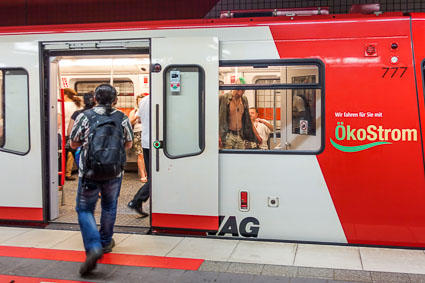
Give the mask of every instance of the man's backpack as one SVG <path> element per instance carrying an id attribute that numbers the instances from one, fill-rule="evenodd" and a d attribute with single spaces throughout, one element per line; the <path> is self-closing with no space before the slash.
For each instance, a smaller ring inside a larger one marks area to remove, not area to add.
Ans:
<path id="1" fill-rule="evenodd" d="M 117 177 L 123 171 L 126 161 L 126 154 L 124 144 L 122 120 L 124 114 L 119 111 L 114 112 L 116 113 L 103 115 L 97 114 L 93 109 L 83 112 L 88 117 L 90 126 L 88 137 L 88 147 L 85 156 L 85 163 L 84 178 L 96 181 L 106 181 Z"/>

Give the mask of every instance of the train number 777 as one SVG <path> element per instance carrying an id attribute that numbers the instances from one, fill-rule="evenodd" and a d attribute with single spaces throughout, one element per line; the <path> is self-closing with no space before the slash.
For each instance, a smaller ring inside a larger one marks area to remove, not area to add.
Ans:
<path id="1" fill-rule="evenodd" d="M 393 78 L 395 76 L 399 69 L 401 69 L 400 71 L 400 73 L 401 71 L 400 78 L 403 77 L 403 76 L 408 68 L 409 67 L 384 67 L 381 69 L 385 70 L 385 71 L 382 76 L 383 79 L 387 74 L 388 73 L 390 73 L 392 75 L 389 77 Z M 391 72 L 390 70 L 391 68 Z"/>

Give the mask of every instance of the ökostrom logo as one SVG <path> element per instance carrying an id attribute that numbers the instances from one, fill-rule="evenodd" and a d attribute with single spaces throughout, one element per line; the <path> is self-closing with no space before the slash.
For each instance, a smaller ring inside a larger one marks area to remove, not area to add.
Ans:
<path id="1" fill-rule="evenodd" d="M 338 150 L 349 153 L 362 151 L 371 148 L 382 145 L 390 145 L 394 142 L 403 141 L 417 141 L 417 129 L 386 129 L 381 126 L 370 125 L 365 128 L 352 128 L 351 125 L 346 125 L 342 122 L 337 122 L 337 126 L 335 128 L 335 139 L 339 141 L 369 141 L 369 143 L 361 144 L 352 146 L 348 146 L 339 144 L 330 138 L 331 144 Z"/>

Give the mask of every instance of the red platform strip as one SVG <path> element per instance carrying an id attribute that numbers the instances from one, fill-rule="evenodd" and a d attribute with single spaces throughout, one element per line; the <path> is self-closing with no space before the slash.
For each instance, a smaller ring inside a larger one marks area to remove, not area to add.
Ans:
<path id="1" fill-rule="evenodd" d="M 3 220 L 20 220 L 39 221 L 43 221 L 43 209 L 41 208 L 16 207 L 15 207 L 0 207 L 0 219 Z"/>
<path id="2" fill-rule="evenodd" d="M 190 270 L 197 270 L 203 262 L 204 260 L 200 259 L 178 258 L 155 256 L 140 255 L 120 254 L 110 253 L 104 255 L 102 259 L 97 262 L 103 264 L 107 264 L 131 266 L 143 267 L 164 268 Z M 84 262 L 86 257 L 84 251 L 75 251 L 51 249 L 32 248 L 22 247 L 0 246 L 0 256 L 9 257 L 25 258 L 62 261 L 79 262 Z"/>
<path id="3" fill-rule="evenodd" d="M 4 282 L 25 283 L 40 283 L 44 282 L 55 283 L 85 283 L 88 281 L 81 281 L 63 280 L 59 279 L 43 278 L 29 277 L 10 275 L 1 275 L 0 273 L 0 282 Z"/>
<path id="4" fill-rule="evenodd" d="M 156 213 L 152 213 L 152 227 L 169 228 L 176 228 L 193 229 L 202 230 L 217 231 L 219 226 L 219 220 L 218 216 L 211 216 L 193 215 L 171 214 Z"/>

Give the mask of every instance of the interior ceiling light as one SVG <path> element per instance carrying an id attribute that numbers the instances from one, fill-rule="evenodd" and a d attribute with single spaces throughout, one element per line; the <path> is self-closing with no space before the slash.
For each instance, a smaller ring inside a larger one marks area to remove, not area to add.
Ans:
<path id="1" fill-rule="evenodd" d="M 138 65 L 149 64 L 150 62 L 148 58 L 108 58 L 110 59 L 104 58 L 100 58 L 98 59 L 63 59 L 59 61 L 59 65 L 62 67 L 69 66 L 109 66 L 113 65 L 116 66 L 125 66 Z"/>

